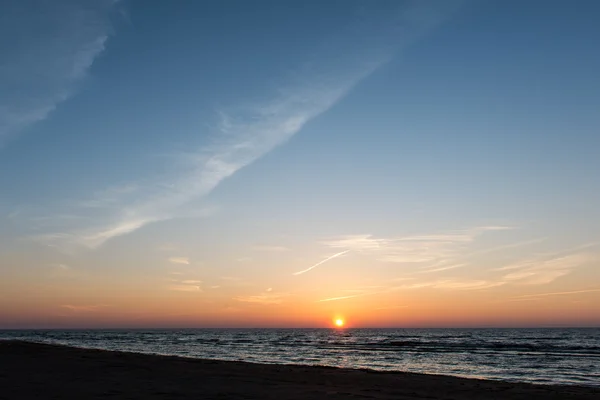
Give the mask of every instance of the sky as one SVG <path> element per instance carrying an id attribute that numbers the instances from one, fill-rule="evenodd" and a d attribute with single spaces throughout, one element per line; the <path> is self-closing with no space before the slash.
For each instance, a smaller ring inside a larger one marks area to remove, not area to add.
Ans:
<path id="1" fill-rule="evenodd" d="M 207 327 L 330 327 L 338 317 L 349 327 L 600 326 L 600 101 L 599 2 L 591 0 L 377 1 L 342 0 L 272 1 L 13 0 L 1 2 L 0 23 L 0 328 Z"/>

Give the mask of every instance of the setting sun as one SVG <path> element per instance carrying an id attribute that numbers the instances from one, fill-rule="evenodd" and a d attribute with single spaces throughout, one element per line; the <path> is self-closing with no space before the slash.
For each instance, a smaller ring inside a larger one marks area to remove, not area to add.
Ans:
<path id="1" fill-rule="evenodd" d="M 334 321 L 334 322 L 337 327 L 343 327 L 344 325 L 344 320 L 340 318 L 339 318 Z"/>

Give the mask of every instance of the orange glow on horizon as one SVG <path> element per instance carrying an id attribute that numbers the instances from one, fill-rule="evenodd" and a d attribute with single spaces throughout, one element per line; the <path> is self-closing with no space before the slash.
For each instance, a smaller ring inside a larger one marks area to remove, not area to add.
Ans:
<path id="1" fill-rule="evenodd" d="M 600 319 L 598 307 L 600 292 L 592 288 L 588 291 L 566 290 L 559 285 L 536 290 L 540 297 L 518 297 L 534 293 L 533 289 L 503 285 L 483 291 L 453 289 L 415 288 L 401 292 L 393 291 L 361 297 L 322 302 L 315 300 L 336 297 L 341 293 L 328 288 L 321 293 L 299 291 L 290 295 L 292 286 L 261 292 L 253 287 L 239 285 L 227 281 L 220 287 L 212 289 L 207 285 L 203 292 L 170 290 L 171 280 L 163 280 L 163 276 L 134 281 L 128 273 L 116 271 L 114 277 L 100 274 L 97 270 L 89 269 L 89 278 L 84 279 L 79 271 L 45 271 L 45 277 L 53 283 L 43 286 L 32 285 L 26 273 L 12 275 L 4 280 L 0 279 L 0 329 L 77 328 L 244 328 L 248 327 L 275 328 L 326 328 L 342 332 L 348 329 L 361 328 L 494 327 L 598 326 Z M 339 287 L 358 287 L 358 283 L 351 282 Z M 341 278 L 333 275 L 330 282 L 337 284 Z M 189 276 L 195 280 L 202 276 Z"/>

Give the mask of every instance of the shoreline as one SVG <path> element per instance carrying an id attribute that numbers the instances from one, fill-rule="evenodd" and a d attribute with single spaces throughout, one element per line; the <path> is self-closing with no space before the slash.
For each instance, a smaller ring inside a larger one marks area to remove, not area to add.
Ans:
<path id="1" fill-rule="evenodd" d="M 83 348 L 14 340 L 1 340 L 0 345 L 0 399 L 64 398 L 219 398 L 250 399 L 255 398 L 302 399 L 342 398 L 401 399 L 484 399 L 493 398 L 516 399 L 600 399 L 600 388 L 584 386 L 523 383 L 393 371 L 284 364 L 264 364 L 241 361 L 228 361 Z"/>

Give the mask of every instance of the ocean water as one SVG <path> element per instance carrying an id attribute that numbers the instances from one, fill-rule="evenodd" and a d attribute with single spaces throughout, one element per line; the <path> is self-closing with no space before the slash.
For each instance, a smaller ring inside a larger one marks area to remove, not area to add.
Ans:
<path id="1" fill-rule="evenodd" d="M 0 331 L 0 339 L 20 339 L 28 341 L 63 344 L 79 347 L 224 360 L 238 360 L 263 363 L 318 365 L 450 375 L 466 377 L 539 383 L 570 384 L 600 387 L 600 329 L 577 329 L 308 329 L 196 329 L 174 330 L 66 330 Z"/>

